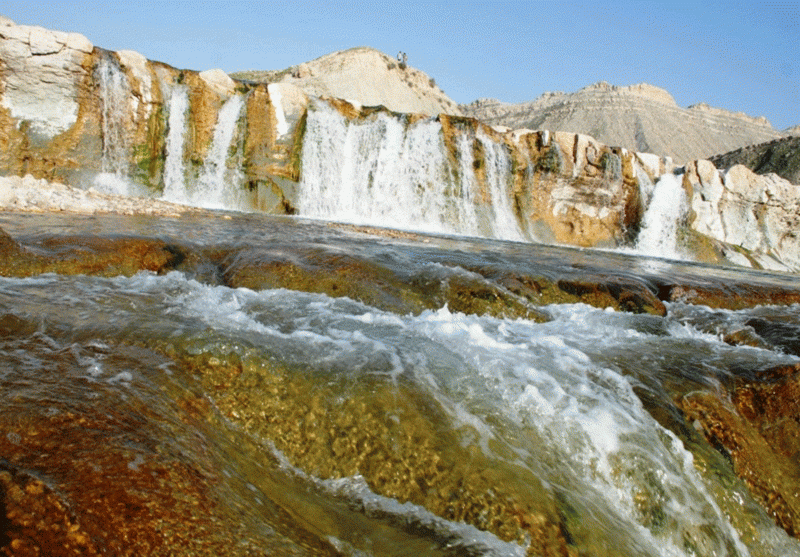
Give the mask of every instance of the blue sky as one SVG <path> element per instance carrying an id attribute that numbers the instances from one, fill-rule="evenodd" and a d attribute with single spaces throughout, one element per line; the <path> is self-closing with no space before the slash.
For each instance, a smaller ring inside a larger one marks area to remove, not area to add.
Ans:
<path id="1" fill-rule="evenodd" d="M 34 2 L 10 0 L 0 6 L 0 13 L 19 23 L 82 33 L 95 45 L 113 50 L 129 49 L 177 67 L 200 70 L 220 67 L 227 72 L 250 69 L 280 69 L 354 46 L 371 46 L 393 56 L 400 50 L 407 52 L 409 64 L 430 74 L 450 97 L 461 104 L 485 96 L 509 102 L 532 100 L 547 91 L 572 91 L 601 80 L 620 86 L 646 82 L 666 89 L 681 107 L 701 102 L 720 108 L 768 118 L 777 130 L 800 124 L 800 0 L 752 3 L 649 1 L 412 2 L 353 1 L 349 2 L 137 1 Z"/>

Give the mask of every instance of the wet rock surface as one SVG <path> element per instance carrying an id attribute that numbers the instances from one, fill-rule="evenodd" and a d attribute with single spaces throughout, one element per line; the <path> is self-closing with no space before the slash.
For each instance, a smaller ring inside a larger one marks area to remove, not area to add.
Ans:
<path id="1" fill-rule="evenodd" d="M 159 382 L 154 370 L 165 363 L 164 358 L 146 350 L 79 343 L 63 346 L 42 333 L 27 339 L 0 339 L 0 350 L 4 356 L 0 369 L 0 432 L 0 509 L 4 509 L 0 542 L 0 555 L 274 555 L 336 555 L 330 544 L 306 534 L 281 508 L 273 508 L 258 516 L 270 526 L 259 528 L 252 512 L 232 504 L 238 497 L 235 486 L 224 483 L 225 470 L 237 464 L 231 459 L 225 460 L 226 447 L 206 424 L 215 419 L 206 401 Z M 105 381 L 101 367 L 126 370 Z M 9 358 L 9 349 L 20 352 L 24 346 L 26 359 Z M 172 389 L 176 398 L 155 394 L 165 389 Z M 95 361 L 95 373 L 84 368 L 88 359 Z M 133 376 L 130 370 L 143 370 L 146 374 Z M 30 366 L 37 366 L 35 377 Z"/>
<path id="2" fill-rule="evenodd" d="M 687 419 L 705 435 L 709 442 L 731 462 L 736 473 L 746 484 L 777 524 L 793 537 L 800 537 L 800 506 L 797 499 L 797 488 L 800 478 L 800 366 L 795 365 L 761 372 L 737 379 L 728 389 L 729 401 L 715 393 L 695 393 L 687 395 L 678 402 Z"/>

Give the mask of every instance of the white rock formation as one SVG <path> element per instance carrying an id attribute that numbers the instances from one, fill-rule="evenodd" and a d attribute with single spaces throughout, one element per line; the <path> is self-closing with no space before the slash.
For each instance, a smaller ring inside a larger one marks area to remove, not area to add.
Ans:
<path id="1" fill-rule="evenodd" d="M 233 94 L 235 87 L 235 83 L 222 69 L 213 69 L 211 70 L 206 70 L 199 73 L 200 78 L 214 91 L 222 97 L 227 97 Z"/>
<path id="2" fill-rule="evenodd" d="M 794 185 L 774 174 L 758 175 L 741 165 L 734 166 L 725 173 L 719 171 L 707 160 L 697 160 L 686 166 L 685 180 L 692 189 L 691 207 L 695 215 L 691 225 L 695 230 L 709 237 L 748 249 L 762 267 L 783 270 L 787 268 L 797 271 L 800 265 L 800 186 Z"/>
<path id="3" fill-rule="evenodd" d="M 283 82 L 297 86 L 309 95 L 339 98 L 361 106 L 383 105 L 392 111 L 433 115 L 444 113 L 454 115 L 462 115 L 458 105 L 443 92 L 427 74 L 408 65 L 403 64 L 373 48 L 357 47 L 345 51 L 335 52 L 292 68 L 285 72 L 243 72 L 232 74 L 236 77 L 275 80 L 276 76 Z"/>
<path id="4" fill-rule="evenodd" d="M 131 214 L 145 214 L 167 216 L 177 216 L 184 213 L 199 211 L 194 208 L 158 200 L 101 193 L 93 189 L 85 190 L 58 183 L 35 178 L 27 174 L 25 177 L 14 176 L 0 177 L 0 210 L 31 212 L 66 212 L 83 214 L 106 213 Z"/>
<path id="5" fill-rule="evenodd" d="M 8 110 L 15 120 L 29 122 L 29 131 L 49 139 L 69 129 L 76 122 L 78 113 L 78 84 L 82 82 L 87 73 L 84 63 L 94 47 L 83 35 L 49 30 L 40 27 L 17 25 L 7 18 L 0 18 L 0 106 Z"/>

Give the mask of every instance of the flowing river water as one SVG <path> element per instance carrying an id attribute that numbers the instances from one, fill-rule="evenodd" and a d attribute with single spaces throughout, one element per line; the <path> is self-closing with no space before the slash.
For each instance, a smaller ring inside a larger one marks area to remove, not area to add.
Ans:
<path id="1" fill-rule="evenodd" d="M 282 217 L 217 213 L 176 218 L 3 214 L 0 225 L 14 241 L 6 255 L 18 272 L 0 279 L 0 490 L 12 532 L 24 532 L 15 505 L 38 492 L 58 500 L 40 514 L 66 512 L 61 528 L 83 554 L 456 555 L 558 555 L 739 556 L 800 555 L 800 543 L 790 535 L 798 488 L 796 441 L 782 447 L 764 432 L 797 425 L 797 413 L 780 415 L 761 428 L 736 404 L 742 393 L 797 380 L 800 351 L 800 292 L 795 277 L 613 253 L 463 237 L 406 233 Z M 120 255 L 120 230 L 129 241 L 155 242 L 133 267 L 115 271 L 102 258 Z M 167 254 L 170 263 L 157 267 L 154 252 Z M 777 496 L 786 500 L 784 507 L 764 504 Z M 727 427 L 735 433 L 710 435 Z"/>

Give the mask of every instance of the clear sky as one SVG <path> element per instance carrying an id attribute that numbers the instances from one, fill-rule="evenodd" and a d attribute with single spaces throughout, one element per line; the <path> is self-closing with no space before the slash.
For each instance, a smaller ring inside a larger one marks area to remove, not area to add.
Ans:
<path id="1" fill-rule="evenodd" d="M 354 1 L 350 2 L 261 1 L 80 1 L 11 0 L 0 3 L 0 13 L 19 23 L 82 33 L 95 45 L 112 50 L 129 49 L 177 67 L 198 70 L 220 68 L 228 72 L 251 69 L 281 69 L 336 51 L 358 46 L 372 46 L 394 57 L 400 49 L 408 54 L 408 63 L 435 78 L 438 85 L 456 102 L 465 103 L 485 96 L 508 102 L 530 101 L 547 91 L 572 91 L 601 80 L 620 86 L 646 82 L 666 89 L 681 107 L 703 102 L 713 106 L 767 118 L 777 130 L 800 124 L 800 1 L 724 2 L 643 1 L 413 2 Z"/>

